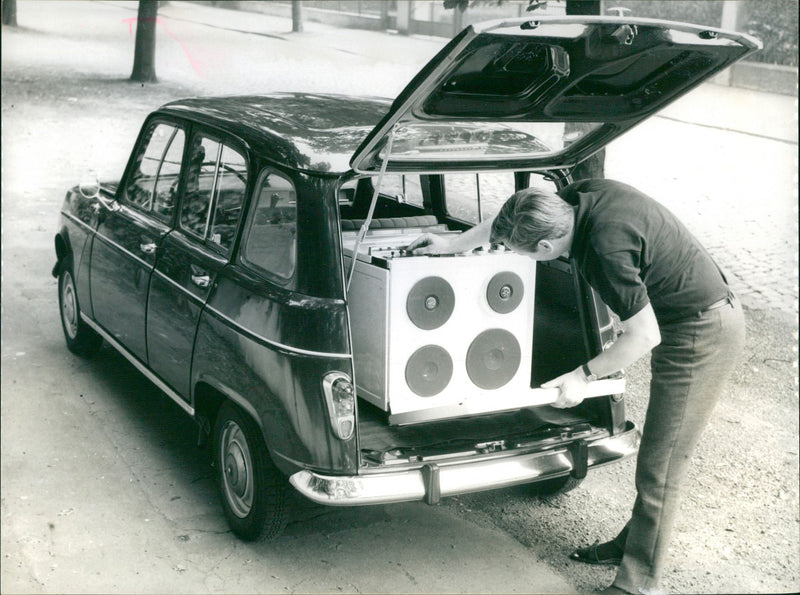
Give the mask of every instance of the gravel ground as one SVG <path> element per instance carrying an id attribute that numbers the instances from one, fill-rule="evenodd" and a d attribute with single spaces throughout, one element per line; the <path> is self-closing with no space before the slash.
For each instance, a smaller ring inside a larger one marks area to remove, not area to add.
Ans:
<path id="1" fill-rule="evenodd" d="M 685 593 L 800 592 L 800 519 L 798 497 L 797 317 L 778 310 L 746 310 L 749 334 L 746 353 L 697 451 L 675 533 L 665 584 L 667 591 Z M 41 203 L 40 221 L 17 221 L 4 217 L 2 222 L 5 248 L 9 226 L 16 226 L 15 232 L 52 234 L 62 193 L 90 166 L 106 177 L 118 174 L 146 112 L 171 99 L 196 94 L 199 88 L 186 82 L 141 86 L 126 82 L 107 54 L 96 67 L 75 68 L 67 58 L 73 51 L 96 57 L 106 45 L 101 34 L 87 42 L 77 33 L 53 40 L 41 31 L 24 30 L 7 35 L 14 43 L 4 44 L 2 97 L 3 193 L 10 187 L 24 188 L 23 197 Z M 612 537 L 626 520 L 633 498 L 633 461 L 592 472 L 578 491 L 541 500 L 522 488 L 450 499 L 443 505 L 477 523 L 500 527 L 565 576 L 580 593 L 611 583 L 613 570 L 570 563 L 565 557 L 574 547 Z M 629 370 L 628 417 L 641 424 L 647 404 L 648 363 L 643 360 Z M 3 291 L 25 291 L 25 279 L 4 279 Z M 291 70 L 283 60 L 278 65 Z"/>

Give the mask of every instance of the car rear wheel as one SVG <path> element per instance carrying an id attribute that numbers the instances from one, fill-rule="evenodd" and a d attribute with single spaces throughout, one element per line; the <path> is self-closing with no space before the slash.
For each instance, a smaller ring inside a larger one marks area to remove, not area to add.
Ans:
<path id="1" fill-rule="evenodd" d="M 61 323 L 68 349 L 74 353 L 86 357 L 93 356 L 100 348 L 104 339 L 81 319 L 79 303 L 72 272 L 72 264 L 70 259 L 66 259 L 62 264 L 59 275 L 59 303 Z"/>
<path id="2" fill-rule="evenodd" d="M 566 476 L 558 477 L 531 484 L 533 494 L 540 497 L 545 497 L 552 496 L 569 492 L 580 486 L 584 479 L 577 479 L 567 474 Z"/>
<path id="3" fill-rule="evenodd" d="M 237 536 L 246 541 L 261 541 L 279 536 L 285 527 L 288 515 L 289 484 L 286 478 L 272 463 L 260 430 L 252 418 L 230 402 L 226 402 L 221 407 L 216 420 L 214 432 L 214 462 L 222 507 L 230 527 Z"/>

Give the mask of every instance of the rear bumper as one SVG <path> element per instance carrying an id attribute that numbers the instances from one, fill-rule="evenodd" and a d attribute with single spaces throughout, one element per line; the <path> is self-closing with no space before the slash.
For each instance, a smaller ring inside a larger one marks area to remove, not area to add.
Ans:
<path id="1" fill-rule="evenodd" d="M 336 506 L 351 506 L 409 501 L 438 502 L 440 497 L 506 487 L 571 474 L 581 477 L 585 470 L 621 460 L 636 454 L 641 434 L 633 423 L 629 422 L 626 431 L 616 435 L 583 442 L 580 449 L 564 446 L 542 451 L 519 454 L 500 453 L 478 460 L 473 459 L 450 462 L 430 463 L 411 470 L 392 470 L 352 476 L 324 476 L 305 469 L 290 476 L 290 483 L 304 496 L 317 503 Z"/>

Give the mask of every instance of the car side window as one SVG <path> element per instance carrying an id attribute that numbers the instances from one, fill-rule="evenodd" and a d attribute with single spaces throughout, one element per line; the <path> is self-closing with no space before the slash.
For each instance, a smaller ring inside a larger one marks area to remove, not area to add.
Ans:
<path id="1" fill-rule="evenodd" d="M 228 250 L 231 248 L 234 239 L 244 200 L 247 183 L 247 165 L 245 159 L 241 154 L 227 146 L 223 146 L 217 172 L 217 178 L 214 205 L 209 233 L 209 237 L 212 242 Z"/>
<path id="2" fill-rule="evenodd" d="M 139 152 L 136 157 L 133 170 L 125 190 L 125 197 L 128 203 L 139 210 L 150 213 L 164 222 L 170 222 L 174 210 L 185 139 L 184 131 L 176 126 L 161 122 L 153 124 L 146 132 Z"/>
<path id="3" fill-rule="evenodd" d="M 296 260 L 297 212 L 295 187 L 291 180 L 281 173 L 268 169 L 263 172 L 256 189 L 255 205 L 249 220 L 240 258 L 244 263 L 262 272 L 284 279 L 290 278 L 294 272 Z"/>
<path id="4" fill-rule="evenodd" d="M 449 215 L 457 219 L 474 224 L 494 216 L 502 205 L 515 191 L 515 181 L 513 172 L 491 173 L 475 174 L 448 174 L 444 176 L 445 196 L 446 207 Z"/>
<path id="5" fill-rule="evenodd" d="M 176 193 L 178 186 L 184 147 L 185 136 L 183 130 L 177 130 L 169 145 L 156 180 L 153 201 L 152 211 L 155 216 L 165 222 L 171 221 L 174 214 L 176 199 Z"/>
<path id="6" fill-rule="evenodd" d="M 422 207 L 423 205 L 423 195 L 419 175 L 411 175 L 385 174 L 381 184 L 381 192 L 395 198 L 400 202 Z"/>
<path id="7" fill-rule="evenodd" d="M 242 154 L 217 140 L 199 134 L 193 136 L 187 168 L 185 190 L 181 207 L 180 224 L 183 229 L 215 245 L 227 250 L 232 246 L 245 195 L 247 183 L 247 162 Z"/>

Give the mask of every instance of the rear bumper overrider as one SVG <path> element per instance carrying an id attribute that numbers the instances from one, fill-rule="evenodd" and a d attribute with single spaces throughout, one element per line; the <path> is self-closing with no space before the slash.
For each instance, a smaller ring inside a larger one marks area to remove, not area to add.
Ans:
<path id="1" fill-rule="evenodd" d="M 479 460 L 446 461 L 426 464 L 414 469 L 402 470 L 375 471 L 360 475 L 344 476 L 328 476 L 305 470 L 299 471 L 290 477 L 291 484 L 304 496 L 317 503 L 336 506 L 351 506 L 411 501 L 424 501 L 435 504 L 442 497 L 506 487 L 572 474 L 582 478 L 587 468 L 597 467 L 624 459 L 636 454 L 641 434 L 639 429 L 629 420 L 625 431 L 616 435 L 587 440 L 546 450 L 519 454 L 502 453 Z"/>

